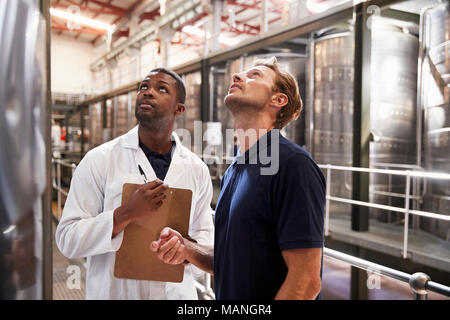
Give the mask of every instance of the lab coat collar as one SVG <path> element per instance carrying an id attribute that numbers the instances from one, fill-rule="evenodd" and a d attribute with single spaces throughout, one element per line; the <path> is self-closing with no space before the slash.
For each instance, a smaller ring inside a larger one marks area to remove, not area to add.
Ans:
<path id="1" fill-rule="evenodd" d="M 139 149 L 138 124 L 122 137 L 122 146 L 125 148 L 130 148 L 135 150 L 136 151 Z M 182 157 L 188 156 L 177 134 L 173 131 L 172 134 L 172 138 L 175 142 L 175 147 L 174 154 L 178 154 Z"/>
<path id="2" fill-rule="evenodd" d="M 174 132 L 172 132 L 172 138 L 175 142 L 175 149 L 172 155 L 171 163 L 168 169 L 164 182 L 172 186 L 178 181 L 183 174 L 186 168 L 186 161 L 189 157 L 188 150 L 182 145 L 178 135 Z M 149 182 L 157 178 L 153 168 L 152 167 L 141 148 L 139 148 L 138 126 L 136 126 L 123 136 L 122 137 L 122 147 L 134 150 L 134 154 L 136 163 L 136 174 L 139 165 L 142 167 Z"/>

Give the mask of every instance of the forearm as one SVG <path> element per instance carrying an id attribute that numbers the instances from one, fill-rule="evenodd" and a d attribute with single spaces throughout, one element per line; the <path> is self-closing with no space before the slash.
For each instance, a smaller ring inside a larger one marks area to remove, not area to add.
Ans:
<path id="1" fill-rule="evenodd" d="M 308 275 L 299 278 L 298 274 L 294 274 L 289 272 L 285 280 L 276 295 L 274 300 L 311 300 L 315 299 L 320 292 L 321 288 L 321 282 L 320 278 L 312 277 Z"/>
<path id="2" fill-rule="evenodd" d="M 206 246 L 195 243 L 184 238 L 184 242 L 188 250 L 187 253 L 187 260 L 194 265 L 202 270 L 211 274 L 213 274 L 214 266 L 213 252 L 214 250 L 212 246 Z"/>
<path id="3" fill-rule="evenodd" d="M 101 213 L 94 217 L 90 217 L 83 215 L 77 215 L 72 212 L 66 211 L 57 228 L 55 235 L 55 239 L 59 249 L 67 258 L 78 258 L 107 253 L 108 252 L 115 251 L 120 247 L 121 241 L 120 237 L 111 238 L 111 236 L 108 236 L 113 228 L 113 211 L 106 211 Z"/>

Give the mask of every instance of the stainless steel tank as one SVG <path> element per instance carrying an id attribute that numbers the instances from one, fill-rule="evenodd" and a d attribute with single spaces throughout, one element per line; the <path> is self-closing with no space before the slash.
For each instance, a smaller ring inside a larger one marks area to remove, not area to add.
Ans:
<path id="1" fill-rule="evenodd" d="M 45 85 L 46 87 L 45 24 L 37 7 L 38 1 L 1 1 L 0 4 L 0 125 L 0 299 L 42 299 L 43 260 L 42 197 L 46 189 L 46 169 L 45 118 L 51 116 L 46 114 Z"/>
<path id="2" fill-rule="evenodd" d="M 114 106 L 114 113 L 113 122 L 114 120 L 113 129 L 113 136 L 116 137 L 120 136 L 126 133 L 130 128 L 130 118 L 135 116 L 133 111 L 132 113 L 129 103 L 129 94 L 126 94 L 115 97 L 113 102 Z"/>
<path id="3" fill-rule="evenodd" d="M 370 144 L 370 168 L 390 168 L 399 164 L 415 164 L 416 92 L 418 44 L 418 38 L 393 21 L 373 16 L 371 52 L 371 108 L 370 123 L 371 131 L 375 139 Z M 353 139 L 354 35 L 350 26 L 328 30 L 313 42 L 311 47 L 314 67 L 313 96 L 311 97 L 313 110 L 307 110 L 307 149 L 312 152 L 313 157 L 317 163 L 347 166 L 352 166 L 353 151 L 352 149 Z M 403 206 L 403 199 L 384 195 L 385 192 L 404 194 L 405 180 L 372 173 L 370 177 L 369 197 L 371 202 Z M 331 174 L 331 195 L 347 198 L 352 198 L 352 174 L 348 172 L 333 170 Z M 382 221 L 395 222 L 399 217 L 385 211 L 381 212 L 376 209 L 370 209 L 372 217 Z M 331 212 L 335 215 L 349 215 L 351 211 L 350 205 L 331 202 Z"/>
<path id="4" fill-rule="evenodd" d="M 412 34 L 403 23 L 375 16 L 372 21 L 371 70 L 371 93 L 370 116 L 371 130 L 374 140 L 370 145 L 370 167 L 382 169 L 399 169 L 398 164 L 402 165 L 401 169 L 411 169 L 407 167 L 416 163 L 416 110 L 417 88 L 418 35 Z M 405 178 L 400 176 L 390 176 L 383 174 L 370 174 L 370 202 L 404 207 L 404 198 L 385 195 L 387 193 L 405 194 Z M 404 217 L 403 214 L 385 211 L 371 208 L 371 212 L 378 220 L 387 222 L 400 223 Z M 411 25 L 411 30 L 416 26 Z"/>
<path id="5" fill-rule="evenodd" d="M 306 113 L 306 134 L 307 148 L 317 163 L 347 166 L 352 166 L 353 116 L 354 43 L 352 32 L 347 30 L 335 30 L 314 40 L 310 48 L 313 67 L 313 95 L 308 98 Z M 332 195 L 345 198 L 352 198 L 352 174 L 348 172 L 332 170 L 330 189 Z M 350 205 L 332 202 L 330 209 L 333 215 L 350 214 Z"/>
<path id="6" fill-rule="evenodd" d="M 186 89 L 185 112 L 176 118 L 174 128 L 175 130 L 180 129 L 184 129 L 188 131 L 190 136 L 190 141 L 181 141 L 185 146 L 189 148 L 190 147 L 192 151 L 199 153 L 202 151 L 200 150 L 194 150 L 194 137 L 195 129 L 194 131 L 196 121 L 201 121 L 201 71 L 189 73 L 183 76 L 185 84 Z"/>
<path id="7" fill-rule="evenodd" d="M 89 139 L 88 137 L 89 145 L 89 149 L 91 149 L 102 144 L 103 142 L 103 131 L 101 111 L 101 102 L 89 105 Z"/>
<path id="8" fill-rule="evenodd" d="M 422 103 L 424 114 L 424 153 L 425 167 L 428 171 L 450 173 L 450 4 L 446 2 L 422 13 L 423 29 L 423 46 L 426 54 L 423 59 L 421 84 L 422 90 Z M 448 215 L 450 214 L 450 180 L 428 179 L 427 192 L 423 207 L 427 211 Z M 421 228 L 430 232 L 446 240 L 450 240 L 450 222 L 422 217 Z"/>

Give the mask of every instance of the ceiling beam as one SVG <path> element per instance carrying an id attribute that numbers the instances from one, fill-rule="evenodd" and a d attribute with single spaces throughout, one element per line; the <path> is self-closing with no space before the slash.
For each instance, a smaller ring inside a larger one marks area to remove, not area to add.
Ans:
<path id="1" fill-rule="evenodd" d="M 228 0 L 227 3 L 227 5 L 240 7 L 244 9 L 250 9 L 259 10 L 263 9 L 258 5 L 262 2 L 260 1 L 254 1 L 253 4 L 249 4 L 239 3 L 237 1 L 233 0 Z"/>
<path id="2" fill-rule="evenodd" d="M 135 2 L 130 6 L 128 10 L 131 15 L 136 8 L 136 7 L 143 3 L 143 0 L 136 0 L 136 2 Z M 117 23 L 121 20 L 123 19 L 124 20 L 129 18 L 127 17 L 118 17 L 118 18 L 114 20 L 111 24 L 113 25 Z M 100 36 L 97 36 L 96 38 L 91 41 L 91 44 L 95 45 L 98 40 L 99 38 L 100 40 Z"/>
<path id="3" fill-rule="evenodd" d="M 154 10 L 149 12 L 145 12 L 140 15 L 140 22 L 142 22 L 144 20 L 153 20 L 158 17 L 160 16 L 160 9 L 158 8 Z"/>
<path id="4" fill-rule="evenodd" d="M 93 3 L 98 5 L 104 8 L 110 9 L 112 11 L 116 13 L 116 15 L 121 16 L 125 16 L 129 14 L 130 10 L 120 7 L 112 5 L 111 4 L 96 0 L 87 0 L 90 2 L 88 3 Z"/>
<path id="5" fill-rule="evenodd" d="M 52 23 L 52 30 L 68 31 L 72 32 L 81 33 L 93 34 L 102 36 L 105 32 L 103 32 L 99 30 L 92 29 L 84 27 L 83 27 L 80 29 L 70 29 L 67 27 L 63 25 L 58 24 L 58 25 L 55 24 L 54 26 Z"/>
<path id="6" fill-rule="evenodd" d="M 102 9 L 98 9 L 86 6 L 77 6 L 79 7 L 81 11 L 89 12 L 97 14 L 102 14 L 119 16 L 123 17 L 128 15 L 126 14 L 128 13 L 114 11 L 110 10 Z M 66 9 L 70 7 L 70 5 L 54 4 L 52 4 L 52 7 L 56 9 L 57 8 L 59 8 Z"/>

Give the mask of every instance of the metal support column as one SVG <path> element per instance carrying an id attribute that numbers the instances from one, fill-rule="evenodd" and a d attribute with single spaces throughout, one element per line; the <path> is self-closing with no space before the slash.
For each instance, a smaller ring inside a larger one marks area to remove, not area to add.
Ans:
<path id="1" fill-rule="evenodd" d="M 363 3 L 354 7 L 354 19 L 355 23 L 354 38 L 355 43 L 354 48 L 354 92 L 353 141 L 353 166 L 369 168 L 370 120 L 370 81 L 371 31 L 367 25 L 368 18 L 367 3 Z M 367 272 L 358 268 L 351 267 L 351 300 L 368 300 L 367 276 Z M 352 199 L 363 201 L 369 201 L 369 173 L 353 172 Z M 352 205 L 351 226 L 352 230 L 357 231 L 369 231 L 369 208 L 361 206 Z M 364 253 L 364 249 L 358 248 L 355 255 L 361 258 Z"/>
<path id="2" fill-rule="evenodd" d="M 102 129 L 104 129 L 108 127 L 107 122 L 107 104 L 106 99 L 102 101 L 101 108 L 102 127 Z"/>
<path id="3" fill-rule="evenodd" d="M 368 281 L 368 275 L 366 270 L 359 268 L 355 266 L 351 266 L 350 285 L 350 300 L 369 300 L 367 283 Z M 352 255 L 361 259 L 366 259 L 367 251 L 363 248 L 357 247 Z"/>
<path id="4" fill-rule="evenodd" d="M 51 96 L 51 73 L 50 69 L 51 29 L 51 22 L 49 10 L 50 8 L 50 0 L 40 0 L 39 4 L 41 12 L 46 22 L 45 28 L 46 40 L 45 50 L 46 64 L 46 81 L 45 85 L 46 97 L 45 135 L 46 153 L 46 190 L 43 196 L 42 202 L 43 204 L 42 225 L 43 231 L 43 264 L 42 281 L 43 299 L 48 300 L 52 300 L 53 296 L 53 280 L 52 276 L 53 272 L 53 261 L 52 257 L 53 237 L 52 197 L 51 164 L 52 155 L 51 150 L 51 105 L 52 101 Z"/>
<path id="5" fill-rule="evenodd" d="M 367 25 L 368 18 L 367 3 L 363 3 L 354 7 L 355 30 L 354 81 L 354 109 L 353 124 L 354 128 L 353 137 L 353 166 L 369 168 L 370 121 L 370 81 L 371 74 L 370 70 L 371 42 L 371 31 Z M 358 173 L 354 172 L 353 177 L 352 200 L 369 201 L 369 173 Z M 357 231 L 368 231 L 369 227 L 369 211 L 367 207 L 358 206 L 352 205 L 352 230 Z"/>
<path id="6" fill-rule="evenodd" d="M 367 271 L 364 270 L 357 267 L 351 266 L 351 281 L 350 300 L 368 300 L 368 296 L 367 279 L 368 281 Z"/>
<path id="7" fill-rule="evenodd" d="M 80 107 L 80 121 L 81 137 L 80 141 L 81 145 L 81 149 L 80 150 L 82 156 L 84 155 L 85 151 L 85 138 L 84 134 L 85 130 L 85 117 L 86 107 Z"/>
<path id="8" fill-rule="evenodd" d="M 210 67 L 208 58 L 201 61 L 201 122 L 205 122 L 209 121 L 210 115 L 210 102 L 211 104 L 210 97 L 210 71 L 211 67 Z"/>

